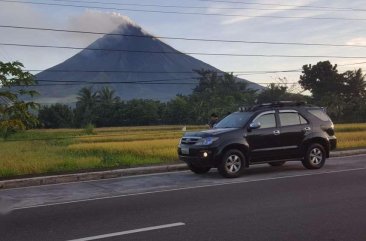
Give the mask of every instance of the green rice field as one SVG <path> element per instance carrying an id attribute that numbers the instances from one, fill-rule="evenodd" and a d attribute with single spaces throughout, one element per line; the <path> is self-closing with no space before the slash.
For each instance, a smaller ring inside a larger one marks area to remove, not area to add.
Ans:
<path id="1" fill-rule="evenodd" d="M 93 134 L 88 134 L 82 129 L 31 130 L 13 135 L 6 141 L 0 140 L 0 178 L 10 178 L 18 176 L 37 175 L 60 173 L 68 173 L 91 170 L 99 170 L 115 168 L 124 168 L 162 164 L 178 163 L 176 149 L 179 139 L 183 135 L 182 126 L 149 126 L 147 127 L 126 127 L 100 128 L 94 129 Z M 350 149 L 366 147 L 366 123 L 358 124 L 342 124 L 336 125 L 336 135 L 338 139 L 338 149 Z M 205 126 L 187 126 L 187 131 L 204 130 Z"/>

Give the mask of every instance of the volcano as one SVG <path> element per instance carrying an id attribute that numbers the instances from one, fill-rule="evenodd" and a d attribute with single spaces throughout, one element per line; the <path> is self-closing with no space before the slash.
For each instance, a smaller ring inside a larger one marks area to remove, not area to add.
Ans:
<path id="1" fill-rule="evenodd" d="M 144 31 L 141 27 L 131 22 L 127 22 L 120 25 L 115 31 L 100 38 L 78 53 L 65 61 L 36 75 L 39 82 L 35 90 L 42 94 L 38 101 L 43 104 L 62 103 L 70 104 L 75 102 L 78 91 L 83 87 L 93 85 L 93 82 L 105 82 L 106 84 L 94 84 L 94 89 L 98 89 L 102 86 L 107 86 L 115 90 L 117 95 L 125 100 L 137 98 L 167 101 L 179 94 L 188 95 L 198 83 L 197 74 L 192 70 L 210 70 L 222 72 L 216 68 L 188 55 L 181 53 L 167 44 Z M 248 83 L 248 88 L 257 90 L 264 88 L 259 85 L 243 79 L 237 79 Z M 47 80 L 56 81 L 59 85 L 49 82 L 43 82 Z M 131 82 L 129 83 L 112 83 L 110 82 Z M 157 81 L 162 84 L 151 83 Z"/>

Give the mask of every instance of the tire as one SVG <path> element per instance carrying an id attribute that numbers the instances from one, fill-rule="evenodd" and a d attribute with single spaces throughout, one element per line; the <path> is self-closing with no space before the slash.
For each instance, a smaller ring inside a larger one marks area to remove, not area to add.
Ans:
<path id="1" fill-rule="evenodd" d="M 218 170 L 221 175 L 228 178 L 235 178 L 241 175 L 243 171 L 245 168 L 245 158 L 244 154 L 240 151 L 236 149 L 231 149 L 226 152 L 223 157 L 218 167 Z"/>
<path id="2" fill-rule="evenodd" d="M 287 162 L 285 161 L 280 161 L 276 162 L 270 162 L 268 163 L 270 166 L 277 167 L 282 166 Z"/>
<path id="3" fill-rule="evenodd" d="M 211 167 L 203 167 L 191 164 L 188 164 L 189 169 L 194 173 L 197 174 L 204 174 L 210 171 Z"/>
<path id="4" fill-rule="evenodd" d="M 303 166 L 308 169 L 318 169 L 324 166 L 326 158 L 326 154 L 325 150 L 323 146 L 317 143 L 313 143 L 315 144 L 310 144 L 306 152 L 303 160 L 302 161 Z"/>

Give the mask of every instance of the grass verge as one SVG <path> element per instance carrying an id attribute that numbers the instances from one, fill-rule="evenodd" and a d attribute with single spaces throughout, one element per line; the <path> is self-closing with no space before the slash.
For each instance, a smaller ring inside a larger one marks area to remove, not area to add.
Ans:
<path id="1" fill-rule="evenodd" d="M 85 170 L 96 170 L 114 168 L 123 168 L 152 165 L 178 163 L 176 149 L 179 139 L 183 135 L 182 126 L 155 126 L 151 127 L 129 127 L 95 128 L 92 135 L 87 135 L 84 130 L 76 129 L 41 130 L 32 130 L 16 134 L 6 141 L 0 141 L 0 179 L 26 175 L 40 175 L 50 173 L 70 173 Z M 344 124 L 336 125 L 336 133 L 339 149 L 366 148 L 366 123 L 358 124 Z M 187 131 L 204 130 L 204 126 L 188 126 Z"/>

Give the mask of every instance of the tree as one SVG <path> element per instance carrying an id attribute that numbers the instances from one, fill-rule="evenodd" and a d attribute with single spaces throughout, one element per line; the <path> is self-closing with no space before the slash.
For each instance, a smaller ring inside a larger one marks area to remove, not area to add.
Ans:
<path id="1" fill-rule="evenodd" d="M 302 89 L 311 91 L 313 98 L 317 101 L 319 101 L 327 94 L 337 95 L 342 92 L 343 83 L 343 79 L 341 74 L 339 74 L 337 69 L 337 65 L 332 65 L 328 60 L 323 62 L 319 62 L 315 65 L 304 65 L 303 68 L 302 74 L 300 77 L 299 84 L 304 88 Z"/>
<path id="2" fill-rule="evenodd" d="M 343 73 L 338 73 L 337 65 L 332 65 L 328 60 L 323 62 L 319 62 L 315 65 L 304 65 L 302 74 L 299 82 L 304 89 L 311 91 L 314 103 L 323 106 L 327 107 L 328 114 L 336 121 L 362 121 L 366 120 L 363 116 L 366 96 L 366 89 L 365 77 L 362 73 L 361 69 L 354 71 L 347 71 Z"/>
<path id="3" fill-rule="evenodd" d="M 287 98 L 287 87 L 280 84 L 278 84 L 272 83 L 268 85 L 266 89 L 265 89 L 260 93 L 258 95 L 257 99 L 258 103 L 266 103 L 275 101 L 286 100 Z"/>
<path id="4" fill-rule="evenodd" d="M 75 116 L 76 126 L 80 127 L 84 126 L 88 124 L 95 124 L 96 116 L 96 109 L 98 101 L 98 92 L 94 92 L 93 87 L 85 87 L 80 90 L 78 94 L 75 112 Z"/>
<path id="5" fill-rule="evenodd" d="M 185 124 L 192 123 L 194 118 L 192 118 L 192 106 L 189 101 L 189 97 L 181 95 L 177 95 L 176 97 L 168 102 L 166 106 L 165 119 L 167 123 L 172 124 Z"/>
<path id="6" fill-rule="evenodd" d="M 150 100 L 136 99 L 132 99 L 134 100 L 127 101 L 125 105 L 124 120 L 127 125 L 148 125 L 157 124 L 159 121 L 161 117 L 158 115 L 161 104 L 161 102 L 160 101 Z"/>
<path id="7" fill-rule="evenodd" d="M 97 94 L 98 102 L 96 105 L 96 111 L 97 115 L 95 121 L 95 122 L 98 127 L 107 126 L 112 126 L 117 125 L 118 121 L 115 117 L 115 113 L 118 106 L 117 104 L 120 102 L 120 98 L 115 96 L 115 91 L 111 89 L 108 87 L 103 87 L 102 89 L 98 91 L 98 96 Z"/>
<path id="8" fill-rule="evenodd" d="M 256 94 L 255 91 L 247 89 L 247 84 L 243 81 L 237 79 L 233 74 L 223 73 L 218 74 L 216 71 L 205 70 L 196 71 L 200 76 L 198 86 L 193 91 L 189 98 L 190 105 L 192 109 L 192 114 L 195 118 L 195 123 L 203 123 L 207 122 L 210 115 L 214 112 L 221 117 L 225 116 L 229 112 L 236 111 L 238 107 L 253 104 L 255 99 Z"/>
<path id="9" fill-rule="evenodd" d="M 3 138 L 7 138 L 11 134 L 17 131 L 32 127 L 37 124 L 37 118 L 32 114 L 32 110 L 37 109 L 39 105 L 32 101 L 26 101 L 26 98 L 33 97 L 38 94 L 37 92 L 29 89 L 30 86 L 36 83 L 32 74 L 22 70 L 23 64 L 17 61 L 5 63 L 0 61 L 0 130 L 0 134 Z"/>
<path id="10" fill-rule="evenodd" d="M 40 122 L 43 127 L 50 128 L 69 128 L 73 127 L 73 119 L 74 119 L 72 110 L 70 106 L 59 104 L 54 104 L 56 105 L 46 106 L 40 109 L 38 116 Z"/>
<path id="11" fill-rule="evenodd" d="M 343 75 L 345 87 L 344 88 L 344 105 L 342 120 L 344 122 L 362 122 L 366 121 L 366 86 L 365 75 L 363 75 L 362 71 L 363 70 L 359 69 L 354 71 L 346 71 Z"/>
<path id="12" fill-rule="evenodd" d="M 115 96 L 115 90 L 111 89 L 108 87 L 104 87 L 98 92 L 99 94 L 99 100 L 101 104 L 106 104 L 104 105 L 113 104 L 119 101 L 120 99 L 120 98 Z"/>
<path id="13" fill-rule="evenodd" d="M 351 71 L 346 71 L 343 75 L 345 87 L 344 90 L 344 94 L 347 102 L 354 100 L 358 100 L 363 98 L 366 97 L 366 86 L 365 75 L 363 75 L 362 70 L 363 69 L 357 69 L 359 70 Z"/>
<path id="14" fill-rule="evenodd" d="M 323 62 L 319 62 L 315 65 L 304 65 L 303 68 L 302 74 L 299 81 L 300 85 L 306 90 L 311 91 L 314 102 L 319 105 L 327 107 L 327 112 L 331 115 L 332 119 L 336 120 L 340 120 L 343 114 L 344 104 L 345 79 L 344 79 L 342 74 L 338 74 L 337 65 L 332 65 L 328 60 Z"/>
<path id="15" fill-rule="evenodd" d="M 271 83 L 262 92 L 258 94 L 257 101 L 259 103 L 267 103 L 277 101 L 306 101 L 306 97 L 300 94 L 296 94 L 290 93 L 288 91 L 288 87 L 282 84 L 279 84 Z"/>

